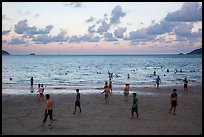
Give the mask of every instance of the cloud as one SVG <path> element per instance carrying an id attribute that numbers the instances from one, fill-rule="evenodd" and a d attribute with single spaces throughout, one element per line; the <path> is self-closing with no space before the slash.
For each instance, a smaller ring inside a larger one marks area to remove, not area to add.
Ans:
<path id="1" fill-rule="evenodd" d="M 184 3 L 181 9 L 171 13 L 168 13 L 165 19 L 168 21 L 178 21 L 189 22 L 198 21 L 202 21 L 202 5 L 198 5 L 200 4 L 197 2 L 187 2 L 185 3 Z"/>
<path id="2" fill-rule="evenodd" d="M 24 39 L 20 38 L 12 38 L 10 42 L 7 44 L 16 45 L 23 44 L 27 44 L 27 43 Z"/>
<path id="3" fill-rule="evenodd" d="M 51 29 L 52 31 L 53 25 L 49 25 L 44 28 L 46 29 L 37 29 L 37 27 L 33 26 L 35 27 L 29 27 L 27 23 L 27 20 L 22 20 L 24 21 L 20 21 L 15 25 L 15 29 L 14 29 L 17 34 L 24 34 L 29 36 L 30 37 L 31 37 L 36 34 L 46 34 L 50 33 Z"/>
<path id="4" fill-rule="evenodd" d="M 33 16 L 35 18 L 40 16 L 40 14 L 38 13 Z"/>
<path id="5" fill-rule="evenodd" d="M 6 15 L 2 15 L 2 21 L 5 20 L 12 20 L 10 18 L 6 17 Z"/>
<path id="6" fill-rule="evenodd" d="M 147 33 L 153 35 L 157 35 L 166 33 L 171 32 L 178 23 L 174 22 L 170 22 L 165 20 L 163 20 L 159 23 L 157 23 L 152 25 L 147 28 Z"/>
<path id="7" fill-rule="evenodd" d="M 119 41 L 117 39 L 113 37 L 112 33 L 107 32 L 105 33 L 104 34 L 105 41 L 110 42 L 115 41 Z"/>
<path id="8" fill-rule="evenodd" d="M 109 22 L 107 16 L 108 16 L 107 12 L 105 15 L 104 13 L 104 18 L 102 19 L 97 20 L 96 24 L 95 24 L 88 28 L 88 32 L 91 33 L 98 33 L 102 35 L 103 33 L 108 32 L 108 31 L 112 25 L 116 25 L 116 24 L 120 23 L 120 19 L 126 15 L 126 13 L 122 11 L 122 10 L 121 6 L 116 6 L 112 11 L 111 16 Z"/>
<path id="9" fill-rule="evenodd" d="M 127 13 L 123 12 L 121 6 L 116 6 L 112 11 L 110 20 L 110 24 L 115 24 L 120 23 L 120 18 L 125 16 L 126 14 Z"/>
<path id="10" fill-rule="evenodd" d="M 147 29 L 148 28 L 143 28 L 136 31 L 133 31 L 129 33 L 129 37 L 125 37 L 124 40 L 130 40 L 132 42 L 142 42 L 154 40 L 155 36 L 153 35 L 148 34 Z"/>
<path id="11" fill-rule="evenodd" d="M 4 30 L 3 32 L 2 30 L 2 35 L 5 35 L 11 32 L 11 30 Z"/>
<path id="12" fill-rule="evenodd" d="M 88 27 L 88 33 L 93 33 L 97 31 L 93 29 L 97 26 L 95 25 L 91 25 L 93 26 Z"/>
<path id="13" fill-rule="evenodd" d="M 124 32 L 126 32 L 126 28 L 119 27 L 119 28 L 114 31 L 114 34 L 116 38 L 123 38 L 124 36 Z"/>
<path id="14" fill-rule="evenodd" d="M 82 7 L 82 3 L 80 2 L 73 2 L 69 3 L 66 3 L 63 5 L 72 7 L 77 8 Z"/>
<path id="15" fill-rule="evenodd" d="M 91 17 L 85 21 L 88 23 L 94 21 L 96 19 L 94 17 Z"/>
<path id="16" fill-rule="evenodd" d="M 30 13 L 30 11 L 22 12 L 24 11 L 18 10 L 17 12 L 22 15 L 29 15 Z"/>
<path id="17" fill-rule="evenodd" d="M 174 33 L 176 36 L 176 40 L 179 41 L 188 40 L 195 41 L 202 38 L 202 31 L 201 29 L 196 32 L 192 32 L 193 27 L 193 23 L 181 22 L 183 23 L 180 23 L 176 28 L 175 26 Z"/>
<path id="18" fill-rule="evenodd" d="M 99 26 L 99 27 L 96 31 L 97 33 L 102 34 L 103 34 L 103 33 L 108 31 L 110 27 L 110 24 L 108 23 L 104 20 L 103 19 L 101 26 Z"/>
<path id="19" fill-rule="evenodd" d="M 53 42 L 68 42 L 69 38 L 70 37 L 66 36 L 67 32 L 68 31 L 62 30 L 55 36 L 47 35 L 48 34 L 43 34 L 33 38 L 32 40 L 38 44 L 45 44 Z"/>
<path id="20" fill-rule="evenodd" d="M 72 36 L 69 41 L 70 43 L 74 43 L 87 42 L 99 42 L 100 41 L 100 37 L 99 36 L 95 36 L 95 38 L 93 35 L 89 34 L 85 34 L 82 36 Z"/>

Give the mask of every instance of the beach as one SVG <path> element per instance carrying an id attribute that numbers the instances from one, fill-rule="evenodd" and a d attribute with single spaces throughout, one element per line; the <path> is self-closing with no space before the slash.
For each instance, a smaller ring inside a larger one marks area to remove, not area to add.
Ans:
<path id="1" fill-rule="evenodd" d="M 189 85 L 189 92 L 183 92 L 183 84 L 179 86 L 166 86 L 162 87 L 158 90 L 154 87 L 139 87 L 136 89 L 132 88 L 130 93 L 136 92 L 139 102 L 139 118 L 131 119 L 132 94 L 129 94 L 129 102 L 124 102 L 123 91 L 114 91 L 114 86 L 112 96 L 109 97 L 111 103 L 107 104 L 105 103 L 104 94 L 99 93 L 87 94 L 81 93 L 81 105 L 82 113 L 78 113 L 79 109 L 77 107 L 77 113 L 73 115 L 74 103 L 76 97 L 76 93 L 64 94 L 50 94 L 54 104 L 53 111 L 54 122 L 53 123 L 53 128 L 49 128 L 49 116 L 48 118 L 45 127 L 41 127 L 42 121 L 44 116 L 45 104 L 45 100 L 41 100 L 38 102 L 35 94 L 22 94 L 18 95 L 6 94 L 2 94 L 2 134 L 5 135 L 198 135 L 202 134 L 202 85 Z M 169 114 L 170 104 L 170 97 L 173 88 L 177 88 L 178 100 L 178 105 L 176 111 L 176 115 Z M 116 94 L 116 92 L 120 92 L 122 94 Z M 138 94 L 137 91 L 141 91 Z M 143 92 L 148 94 L 142 94 Z"/>

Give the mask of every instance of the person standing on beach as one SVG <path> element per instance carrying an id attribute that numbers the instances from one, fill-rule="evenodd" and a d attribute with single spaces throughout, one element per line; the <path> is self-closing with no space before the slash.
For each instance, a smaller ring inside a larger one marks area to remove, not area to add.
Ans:
<path id="1" fill-rule="evenodd" d="M 160 82 L 161 84 L 161 80 L 159 76 L 158 76 L 156 80 L 157 90 L 159 87 Z"/>
<path id="2" fill-rule="evenodd" d="M 172 109 L 174 109 L 174 113 L 172 114 L 176 115 L 175 111 L 176 113 L 176 106 L 178 105 L 177 100 L 177 95 L 176 91 L 178 90 L 174 89 L 173 88 L 173 93 L 171 95 L 170 99 L 171 103 L 171 107 L 169 111 L 169 115 L 170 114 Z"/>
<path id="3" fill-rule="evenodd" d="M 104 90 L 101 94 L 105 93 L 105 102 L 108 103 L 109 103 L 109 98 L 108 100 L 109 94 L 111 96 L 110 88 L 109 87 L 107 82 L 106 81 L 104 88 Z"/>
<path id="4" fill-rule="evenodd" d="M 30 80 L 31 82 L 31 87 L 33 87 L 34 79 L 32 76 Z"/>
<path id="5" fill-rule="evenodd" d="M 186 77 L 185 78 L 183 81 L 184 81 L 184 91 L 188 91 L 188 81 Z"/>
<path id="6" fill-rule="evenodd" d="M 44 116 L 42 127 L 44 127 L 48 116 L 49 114 L 50 122 L 49 127 L 52 127 L 53 117 L 53 103 L 51 99 L 50 100 L 50 95 L 48 94 L 46 94 L 46 107 L 45 111 Z"/>
<path id="7" fill-rule="evenodd" d="M 138 95 L 135 93 L 133 93 L 133 104 L 131 110 L 132 117 L 130 118 L 133 119 L 134 117 L 134 113 L 135 111 L 138 119 L 139 114 L 138 111 L 138 98 L 136 96 Z"/>
<path id="8" fill-rule="evenodd" d="M 129 98 L 129 96 L 130 84 L 125 84 L 124 91 L 124 96 L 125 102 L 128 102 Z"/>
<path id="9" fill-rule="evenodd" d="M 109 79 L 109 87 L 112 94 L 112 81 L 110 77 Z"/>
<path id="10" fill-rule="evenodd" d="M 77 95 L 76 97 L 74 110 L 73 114 L 76 114 L 76 110 L 78 106 L 80 111 L 79 113 L 81 113 L 80 100 L 80 96 L 79 89 L 76 89 Z"/>

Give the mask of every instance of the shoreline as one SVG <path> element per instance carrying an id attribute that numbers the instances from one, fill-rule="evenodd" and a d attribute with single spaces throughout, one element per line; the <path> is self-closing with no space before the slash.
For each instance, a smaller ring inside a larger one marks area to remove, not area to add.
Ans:
<path id="1" fill-rule="evenodd" d="M 53 87 L 47 86 L 45 84 L 45 93 L 63 94 L 66 94 L 75 93 L 75 89 L 79 89 L 84 93 L 88 94 L 97 93 L 103 90 L 103 86 L 99 87 L 93 86 L 57 86 Z M 2 94 L 8 94 L 12 95 L 17 94 L 23 95 L 21 94 L 36 94 L 37 89 L 37 85 L 33 87 L 33 89 L 30 88 L 32 87 L 26 86 L 28 87 L 14 88 L 8 88 L 2 87 Z M 156 89 L 156 85 L 144 85 L 138 86 L 130 85 L 130 92 L 137 91 L 145 89 L 149 89 L 153 90 Z M 124 85 L 113 85 L 113 92 L 116 91 L 116 93 L 123 93 L 123 91 Z M 160 85 L 160 90 L 161 88 L 176 87 L 181 87 L 184 85 L 178 84 L 174 84 L 170 85 Z M 202 86 L 202 83 L 193 83 L 188 84 L 189 87 L 200 86 Z M 15 92 L 18 91 L 18 93 Z"/>
<path id="2" fill-rule="evenodd" d="M 90 135 L 166 135 L 198 135 L 202 134 L 202 85 L 189 86 L 189 92 L 183 92 L 183 86 L 179 86 L 161 87 L 157 92 L 156 88 L 139 88 L 142 92 L 153 93 L 155 94 L 143 94 L 136 91 L 139 101 L 139 119 L 130 119 L 131 115 L 130 111 L 132 104 L 132 96 L 130 91 L 129 98 L 129 102 L 124 102 L 123 94 L 117 94 L 113 93 L 109 98 L 110 100 L 110 104 L 105 104 L 104 95 L 99 93 L 89 94 L 85 94 L 80 91 L 81 95 L 81 102 L 82 114 L 78 113 L 78 107 L 77 110 L 77 115 L 72 114 L 74 107 L 74 101 L 76 97 L 76 92 L 68 94 L 56 94 L 50 93 L 52 99 L 54 103 L 53 112 L 54 119 L 57 119 L 53 123 L 53 129 L 48 128 L 49 118 L 47 121 L 45 127 L 39 127 L 42 123 L 45 106 L 45 100 L 40 100 L 39 104 L 34 94 L 14 95 L 2 95 L 2 135 L 9 135 L 19 134 L 30 135 Z M 178 98 L 178 105 L 175 116 L 172 114 L 168 114 L 170 107 L 170 96 L 173 88 L 177 88 Z"/>

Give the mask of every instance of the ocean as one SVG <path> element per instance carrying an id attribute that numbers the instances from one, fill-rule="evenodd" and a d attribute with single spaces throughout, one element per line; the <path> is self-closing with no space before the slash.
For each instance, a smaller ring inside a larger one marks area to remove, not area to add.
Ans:
<path id="1" fill-rule="evenodd" d="M 115 88 L 119 92 L 123 92 L 124 83 L 129 83 L 133 87 L 148 87 L 155 86 L 155 82 L 158 75 L 161 79 L 161 86 L 183 85 L 183 80 L 186 76 L 189 81 L 189 84 L 202 84 L 202 55 L 2 55 L 2 94 L 23 94 L 36 93 L 38 83 L 43 83 L 45 86 L 45 92 L 49 93 L 66 93 L 75 92 L 75 89 L 78 88 L 85 93 L 94 93 L 102 90 L 105 82 L 109 80 L 108 72 L 113 73 L 112 84 L 113 82 L 113 92 Z M 30 78 L 34 76 L 34 86 L 32 89 L 30 83 Z M 178 73 L 175 73 L 175 69 L 177 69 Z M 152 75 L 155 70 L 156 75 Z M 168 68 L 170 72 L 166 72 Z M 179 72 L 181 68 L 183 72 Z M 130 77 L 128 80 L 128 73 Z M 11 76 L 12 80 L 9 80 Z"/>

